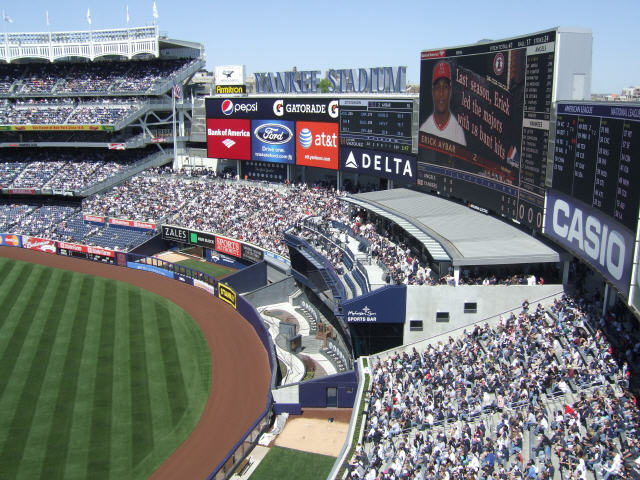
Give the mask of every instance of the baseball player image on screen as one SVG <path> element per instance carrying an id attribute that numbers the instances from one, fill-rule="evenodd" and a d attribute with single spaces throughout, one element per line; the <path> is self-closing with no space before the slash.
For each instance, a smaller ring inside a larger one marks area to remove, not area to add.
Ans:
<path id="1" fill-rule="evenodd" d="M 434 111 L 421 126 L 420 130 L 426 133 L 440 137 L 454 142 L 463 146 L 467 146 L 464 131 L 453 114 L 450 110 L 450 102 L 452 89 L 451 84 L 451 67 L 449 63 L 442 61 L 436 64 L 433 70 L 432 79 L 432 91 Z"/>

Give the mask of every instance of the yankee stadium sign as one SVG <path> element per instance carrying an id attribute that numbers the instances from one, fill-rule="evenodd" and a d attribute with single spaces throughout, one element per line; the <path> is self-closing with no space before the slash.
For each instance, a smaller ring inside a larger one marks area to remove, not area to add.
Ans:
<path id="1" fill-rule="evenodd" d="M 406 89 L 406 65 L 397 67 L 387 67 L 336 69 L 329 69 L 326 73 L 326 79 L 331 83 L 328 87 L 328 93 L 404 93 Z M 320 70 L 312 71 L 296 71 L 255 73 L 256 85 L 256 93 L 319 93 Z"/>

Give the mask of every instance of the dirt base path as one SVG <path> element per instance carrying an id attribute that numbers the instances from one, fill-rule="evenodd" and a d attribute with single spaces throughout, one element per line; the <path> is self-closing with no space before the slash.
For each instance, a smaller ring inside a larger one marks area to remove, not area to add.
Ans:
<path id="1" fill-rule="evenodd" d="M 211 351 L 212 371 L 212 383 L 209 397 L 200 421 L 191 434 L 153 475 L 152 479 L 204 479 L 210 474 L 265 409 L 271 377 L 267 354 L 253 328 L 230 306 L 203 290 L 152 273 L 18 248 L 0 246 L 0 256 L 103 277 L 126 282 L 158 294 L 172 301 L 190 314 L 203 331 Z"/>

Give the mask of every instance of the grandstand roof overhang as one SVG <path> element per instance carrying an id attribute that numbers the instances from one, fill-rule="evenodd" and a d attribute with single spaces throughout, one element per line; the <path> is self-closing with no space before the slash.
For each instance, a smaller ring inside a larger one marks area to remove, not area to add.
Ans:
<path id="1" fill-rule="evenodd" d="M 194 42 L 171 39 L 159 35 L 157 26 L 138 27 L 98 30 L 59 32 L 4 33 L 4 42 L 0 42 L 0 60 L 5 62 L 46 61 L 52 62 L 77 58 L 93 60 L 100 58 L 111 57 L 132 58 L 142 56 L 170 56 L 194 58 L 201 56 L 204 51 L 204 45 Z"/>
<path id="2" fill-rule="evenodd" d="M 451 261 L 454 266 L 493 265 L 542 263 L 551 263 L 560 261 L 560 254 L 536 238 L 501 220 L 471 209 L 463 205 L 439 197 L 402 188 L 352 195 L 344 198 L 348 202 L 373 212 L 396 223 L 425 246 L 435 261 Z"/>

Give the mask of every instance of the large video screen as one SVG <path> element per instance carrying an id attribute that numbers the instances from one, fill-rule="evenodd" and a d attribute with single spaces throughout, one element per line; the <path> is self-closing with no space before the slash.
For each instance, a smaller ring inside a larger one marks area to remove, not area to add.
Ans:
<path id="1" fill-rule="evenodd" d="M 352 98 L 339 100 L 340 138 L 340 147 L 356 148 L 397 153 L 411 154 L 413 137 L 412 133 L 413 101 L 409 99 L 361 99 Z"/>
<path id="2" fill-rule="evenodd" d="M 279 99 L 275 98 L 211 98 L 206 100 L 207 134 L 208 156 L 212 158 L 234 159 L 277 164 L 296 164 L 337 170 L 339 157 L 338 152 L 339 145 L 338 134 L 339 110 L 338 101 L 330 98 L 314 98 L 300 97 Z"/>
<path id="3" fill-rule="evenodd" d="M 421 71 L 419 148 L 417 184 L 420 188 L 467 200 L 538 230 L 542 228 L 547 155 L 553 88 L 556 34 L 555 30 L 519 38 L 455 48 L 423 51 L 421 55 Z"/>

